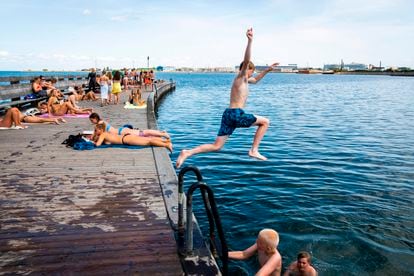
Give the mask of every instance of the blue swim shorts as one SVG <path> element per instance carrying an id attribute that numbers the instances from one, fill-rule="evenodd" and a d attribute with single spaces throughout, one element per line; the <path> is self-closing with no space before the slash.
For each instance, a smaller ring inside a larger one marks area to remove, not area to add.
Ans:
<path id="1" fill-rule="evenodd" d="M 223 113 L 221 122 L 221 126 L 218 133 L 218 136 L 230 136 L 236 128 L 238 128 L 245 127 L 245 128 L 249 127 L 254 123 L 256 122 L 257 118 L 252 114 L 246 114 L 242 109 L 238 108 L 227 108 Z"/>

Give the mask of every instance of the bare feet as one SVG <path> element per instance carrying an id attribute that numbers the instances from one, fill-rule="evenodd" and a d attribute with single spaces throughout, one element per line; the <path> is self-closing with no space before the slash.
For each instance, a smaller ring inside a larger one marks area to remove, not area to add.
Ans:
<path id="1" fill-rule="evenodd" d="M 162 133 L 162 137 L 167 138 L 165 139 L 170 139 L 170 138 L 169 134 L 165 131 L 161 131 Z"/>
<path id="2" fill-rule="evenodd" d="M 60 123 L 60 122 L 58 119 L 54 119 L 54 122 L 53 123 L 57 125 L 61 124 Z"/>
<path id="3" fill-rule="evenodd" d="M 168 141 L 167 148 L 170 152 L 171 154 L 173 151 L 173 147 L 171 141 Z"/>
<path id="4" fill-rule="evenodd" d="M 58 118 L 59 122 L 66 123 L 67 121 L 63 118 Z"/>
<path id="5" fill-rule="evenodd" d="M 180 153 L 179 157 L 177 159 L 176 163 L 176 167 L 177 169 L 181 167 L 181 166 L 184 162 L 190 155 L 189 150 L 182 150 Z"/>
<path id="6" fill-rule="evenodd" d="M 262 155 L 257 151 L 254 151 L 250 149 L 249 152 L 249 156 L 260 160 L 267 160 L 267 158 Z"/>

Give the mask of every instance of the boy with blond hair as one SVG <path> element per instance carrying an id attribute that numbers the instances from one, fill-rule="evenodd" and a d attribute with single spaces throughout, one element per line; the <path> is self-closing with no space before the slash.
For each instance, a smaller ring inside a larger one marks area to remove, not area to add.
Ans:
<path id="1" fill-rule="evenodd" d="M 264 229 L 259 232 L 256 242 L 251 246 L 243 251 L 230 251 L 227 256 L 231 259 L 240 260 L 244 260 L 249 258 L 254 255 L 257 250 L 258 255 L 258 259 L 261 267 L 259 271 L 255 274 L 260 276 L 265 275 L 279 276 L 281 273 L 282 263 L 282 259 L 280 254 L 277 249 L 279 242 L 279 235 L 275 230 L 271 229 Z"/>
<path id="2" fill-rule="evenodd" d="M 246 48 L 243 62 L 240 65 L 240 70 L 233 82 L 230 94 L 230 106 L 223 112 L 221 126 L 219 130 L 214 143 L 210 144 L 204 144 L 191 149 L 183 149 L 176 161 L 176 168 L 180 168 L 187 158 L 196 154 L 218 151 L 223 147 L 227 140 L 236 128 L 247 128 L 255 125 L 257 128 L 251 148 L 248 153 L 250 157 L 256 158 L 260 160 L 266 160 L 268 159 L 259 153 L 259 145 L 267 130 L 269 125 L 269 119 L 261 116 L 245 113 L 244 108 L 249 92 L 248 83 L 256 84 L 268 73 L 272 71 L 279 63 L 274 63 L 265 70 L 256 76 L 253 77 L 255 67 L 251 60 L 251 48 L 253 37 L 253 31 L 251 27 L 246 33 L 248 43 Z"/>

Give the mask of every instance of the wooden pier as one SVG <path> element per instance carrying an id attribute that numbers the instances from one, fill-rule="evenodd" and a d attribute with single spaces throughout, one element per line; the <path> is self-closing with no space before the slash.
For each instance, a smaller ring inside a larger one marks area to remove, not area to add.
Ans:
<path id="1" fill-rule="evenodd" d="M 160 179 L 168 177 L 162 170 L 163 163 L 171 175 L 172 168 L 166 148 L 143 147 L 139 149 L 109 148 L 78 151 L 60 144 L 70 135 L 94 128 L 87 118 L 68 118 L 66 124 L 58 125 L 47 125 L 33 124 L 23 130 L 0 130 L 0 275 L 51 275 L 118 275 L 123 274 L 152 275 L 183 275 L 183 270 L 178 256 L 174 233 L 171 227 L 161 189 Z M 148 128 L 147 109 L 124 109 L 123 104 L 100 107 L 98 102 L 80 102 L 81 107 L 92 107 L 113 126 L 118 127 L 128 123 L 140 128 Z M 123 92 L 121 98 L 124 103 L 128 93 Z M 161 157 L 167 160 L 156 161 Z"/>

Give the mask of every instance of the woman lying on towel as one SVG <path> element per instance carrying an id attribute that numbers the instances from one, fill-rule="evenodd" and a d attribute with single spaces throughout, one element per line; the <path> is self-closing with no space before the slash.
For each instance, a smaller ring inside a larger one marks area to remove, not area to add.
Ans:
<path id="1" fill-rule="evenodd" d="M 103 143 L 108 144 L 128 145 L 135 146 L 152 146 L 163 147 L 167 148 L 171 153 L 173 149 L 170 139 L 165 139 L 158 137 L 142 137 L 135 135 L 129 134 L 129 133 L 121 135 L 113 134 L 105 131 L 106 126 L 102 123 L 98 123 L 95 127 L 94 137 L 97 139 L 94 142 L 97 147 L 103 144 Z"/>
<path id="2" fill-rule="evenodd" d="M 51 95 L 48 101 L 47 106 L 48 111 L 49 115 L 57 116 L 61 116 L 65 114 L 89 114 L 92 112 L 92 108 L 75 108 L 72 104 L 72 103 L 68 101 L 66 102 L 59 100 L 60 91 L 58 89 L 54 89 L 51 91 Z"/>
<path id="3" fill-rule="evenodd" d="M 38 117 L 30 112 L 21 113 L 17 108 L 15 108 L 19 114 L 20 121 L 26 123 L 43 123 L 47 124 L 48 123 L 57 125 L 61 123 L 67 123 L 65 122 L 67 121 L 62 118 L 44 118 Z M 40 115 L 40 111 L 38 109 L 39 113 Z"/>
<path id="4" fill-rule="evenodd" d="M 8 109 L 5 116 L 1 122 L 0 120 L 0 127 L 3 127 L 10 128 L 14 125 L 16 129 L 23 128 L 27 128 L 21 124 L 22 122 L 27 123 L 52 123 L 56 124 L 65 123 L 66 121 L 62 118 L 41 118 L 33 115 L 27 114 L 22 114 L 18 108 L 14 107 Z"/>
<path id="5" fill-rule="evenodd" d="M 121 127 L 117 129 L 113 127 L 108 123 L 104 121 L 100 118 L 99 114 L 95 113 L 91 113 L 89 117 L 90 121 L 94 124 L 102 123 L 105 124 L 105 131 L 114 134 L 122 135 L 125 134 L 131 134 L 143 137 L 159 137 L 163 138 L 170 139 L 170 138 L 169 134 L 165 131 L 156 130 L 150 129 L 140 130 L 142 129 L 133 129 L 126 127 Z"/>

